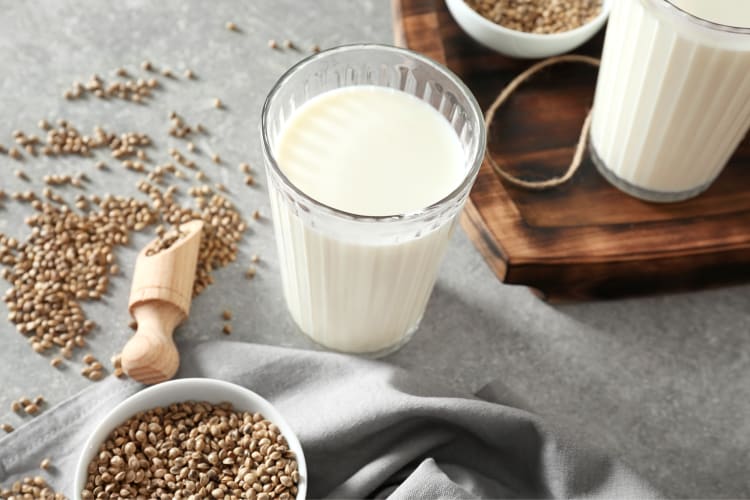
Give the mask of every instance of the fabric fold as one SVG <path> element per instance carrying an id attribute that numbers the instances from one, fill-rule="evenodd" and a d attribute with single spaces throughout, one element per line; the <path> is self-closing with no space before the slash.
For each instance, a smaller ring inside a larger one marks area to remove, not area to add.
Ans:
<path id="1" fill-rule="evenodd" d="M 286 418 L 302 442 L 309 471 L 309 497 L 356 498 L 391 495 L 395 498 L 657 498 L 659 494 L 625 466 L 578 441 L 555 434 L 538 416 L 491 399 L 510 394 L 498 383 L 480 392 L 485 399 L 469 394 L 460 394 L 435 380 L 399 369 L 386 363 L 345 355 L 225 341 L 181 344 L 182 362 L 178 377 L 212 377 L 243 385 L 269 399 Z M 110 409 L 142 387 L 139 383 L 108 378 L 42 414 L 0 441 L 0 483 L 5 485 L 24 475 L 48 475 L 48 482 L 73 499 L 74 470 L 82 447 L 90 432 Z M 43 456 L 50 456 L 56 467 L 47 473 L 37 470 Z"/>

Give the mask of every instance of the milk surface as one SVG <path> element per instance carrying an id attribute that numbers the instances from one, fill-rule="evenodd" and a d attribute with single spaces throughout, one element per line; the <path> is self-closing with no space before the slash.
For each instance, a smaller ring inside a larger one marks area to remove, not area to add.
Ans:
<path id="1" fill-rule="evenodd" d="M 290 181 L 309 196 L 333 208 L 360 215 L 391 215 L 418 211 L 442 199 L 460 184 L 463 177 L 463 152 L 458 138 L 448 122 L 433 107 L 406 93 L 386 88 L 365 86 L 344 88 L 328 92 L 309 101 L 296 111 L 280 135 L 276 152 L 279 165 Z"/>
<path id="2" fill-rule="evenodd" d="M 275 155 L 280 169 L 297 188 L 324 205 L 358 215 L 381 216 L 417 212 L 443 199 L 460 185 L 465 175 L 463 147 L 448 121 L 429 105 L 406 93 L 380 87 L 351 87 L 327 92 L 305 103 L 288 120 L 279 134 Z M 327 347 L 348 352 L 375 353 L 400 345 L 418 326 L 436 278 L 438 269 L 454 224 L 453 220 L 411 229 L 413 234 L 394 239 L 369 238 L 366 227 L 359 236 L 331 233 L 303 219 L 272 184 L 270 192 L 285 297 L 292 316 L 303 331 Z"/>
<path id="3" fill-rule="evenodd" d="M 638 189 L 659 193 L 676 194 L 675 199 L 696 194 L 710 185 L 729 159 L 750 126 L 750 37 L 736 34 L 727 36 L 673 16 L 665 16 L 663 10 L 655 9 L 650 0 L 619 0 L 614 3 L 608 27 L 594 104 L 591 140 L 594 149 L 610 174 Z M 676 6 L 712 21 L 733 24 L 750 22 L 750 0 L 669 0 Z"/>
<path id="4" fill-rule="evenodd" d="M 667 0 L 671 3 L 681 9 L 695 16 L 712 22 L 729 26 L 740 27 L 750 27 L 750 1 L 746 0 Z"/>

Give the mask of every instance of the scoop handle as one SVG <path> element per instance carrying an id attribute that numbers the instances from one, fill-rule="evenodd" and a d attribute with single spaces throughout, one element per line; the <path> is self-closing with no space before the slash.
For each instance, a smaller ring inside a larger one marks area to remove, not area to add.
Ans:
<path id="1" fill-rule="evenodd" d="M 152 384 L 171 379 L 175 374 L 179 366 L 179 354 L 173 339 L 173 332 L 177 325 L 185 318 L 182 310 L 170 303 L 162 301 L 148 301 L 140 304 L 132 309 L 132 313 L 138 324 L 137 331 L 126 344 L 121 354 L 121 360 L 124 371 L 132 378 L 146 384 Z"/>

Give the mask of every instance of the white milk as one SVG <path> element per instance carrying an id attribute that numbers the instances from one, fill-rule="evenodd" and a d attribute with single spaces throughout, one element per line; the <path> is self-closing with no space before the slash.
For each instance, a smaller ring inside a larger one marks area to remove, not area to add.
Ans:
<path id="1" fill-rule="evenodd" d="M 747 0 L 669 0 L 672 4 L 685 11 L 699 18 L 727 26 L 746 27 L 750 27 L 750 2 Z"/>
<path id="2" fill-rule="evenodd" d="M 591 141 L 604 175 L 631 194 L 659 201 L 669 201 L 691 197 L 709 186 L 729 159 L 750 126 L 750 35 L 722 32 L 699 26 L 682 15 L 671 15 L 667 9 L 655 7 L 655 0 L 616 0 L 610 17 L 594 103 Z M 750 0 L 670 0 L 675 6 L 711 21 L 738 26 L 750 26 Z"/>
<path id="3" fill-rule="evenodd" d="M 443 199 L 460 185 L 465 175 L 463 149 L 456 134 L 446 119 L 426 103 L 406 93 L 381 87 L 359 86 L 330 91 L 308 101 L 293 114 L 280 133 L 276 149 L 277 162 L 291 183 L 312 198 L 328 206 L 357 215 L 382 216 L 416 212 Z M 373 238 L 349 237 L 345 229 L 338 234 L 317 229 L 304 222 L 272 185 L 270 191 L 285 296 L 292 316 L 303 331 L 325 346 L 347 352 L 376 352 L 398 346 L 419 325 L 454 223 L 451 219 L 401 239 L 377 239 L 373 226 Z"/>

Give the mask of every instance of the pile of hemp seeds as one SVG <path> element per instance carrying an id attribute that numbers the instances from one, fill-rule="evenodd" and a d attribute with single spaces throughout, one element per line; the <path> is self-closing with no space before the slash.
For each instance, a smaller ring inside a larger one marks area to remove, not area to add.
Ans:
<path id="1" fill-rule="evenodd" d="M 465 0 L 468 6 L 487 19 L 509 29 L 523 32 L 539 34 L 548 34 L 559 33 L 572 30 L 587 24 L 600 14 L 602 7 L 602 0 Z"/>
<path id="2" fill-rule="evenodd" d="M 229 402 L 216 405 L 206 402 L 188 401 L 137 413 L 109 434 L 88 466 L 86 483 L 81 495 L 84 500 L 118 498 L 197 499 L 235 499 L 248 498 L 260 500 L 280 499 L 285 500 L 296 498 L 300 478 L 295 454 L 277 426 L 258 413 L 236 411 Z"/>

